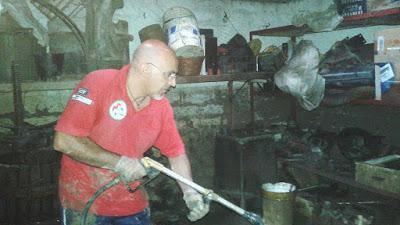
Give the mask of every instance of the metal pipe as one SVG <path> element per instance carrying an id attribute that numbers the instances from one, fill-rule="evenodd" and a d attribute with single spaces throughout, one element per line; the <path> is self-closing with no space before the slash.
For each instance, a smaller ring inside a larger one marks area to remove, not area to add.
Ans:
<path id="1" fill-rule="evenodd" d="M 244 152 L 243 154 L 244 149 L 240 148 L 242 149 L 239 149 L 239 154 L 240 166 L 239 164 L 240 172 L 240 194 L 241 192 L 240 199 L 240 205 L 243 209 L 244 208 L 246 207 L 245 203 L 244 192 L 244 181 L 245 177 L 244 172 L 245 172 L 244 165 Z"/>
<path id="2" fill-rule="evenodd" d="M 249 92 L 250 96 L 250 112 L 251 120 L 251 124 L 252 132 L 255 128 L 255 102 L 254 104 L 255 98 L 254 84 L 253 82 L 249 82 L 250 88 Z"/>
<path id="3" fill-rule="evenodd" d="M 244 145 L 248 143 L 249 142 L 257 141 L 267 139 L 272 139 L 274 134 L 272 132 L 271 134 L 267 134 L 251 136 L 247 137 L 242 137 L 224 136 L 219 136 L 219 138 L 222 138 L 228 140 L 233 141 L 236 143 L 240 145 Z"/>
<path id="4" fill-rule="evenodd" d="M 231 132 L 232 129 L 233 130 L 234 125 L 233 124 L 233 81 L 229 81 L 228 84 L 228 91 L 229 109 L 228 122 L 228 126 Z"/>
<path id="5" fill-rule="evenodd" d="M 15 127 L 14 133 L 16 137 L 22 136 L 23 132 L 24 120 L 24 107 L 22 101 L 22 96 L 21 79 L 19 73 L 16 69 L 17 65 L 14 60 L 12 62 L 11 69 L 11 73 L 13 85 L 13 91 L 14 111 L 14 129 Z"/>

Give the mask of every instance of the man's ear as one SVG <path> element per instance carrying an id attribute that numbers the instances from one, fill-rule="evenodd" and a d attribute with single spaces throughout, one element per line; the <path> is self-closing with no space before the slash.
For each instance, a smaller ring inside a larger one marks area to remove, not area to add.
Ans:
<path id="1" fill-rule="evenodd" d="M 144 74 L 146 75 L 151 74 L 152 70 L 151 66 L 149 65 L 151 64 L 145 63 L 143 64 L 141 64 L 140 68 L 143 73 Z"/>

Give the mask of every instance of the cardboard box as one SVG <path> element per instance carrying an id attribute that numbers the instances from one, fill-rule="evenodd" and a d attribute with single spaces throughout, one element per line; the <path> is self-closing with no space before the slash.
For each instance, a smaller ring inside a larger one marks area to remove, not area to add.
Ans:
<path id="1" fill-rule="evenodd" d="M 375 52 L 374 59 L 375 63 L 385 63 L 389 62 L 392 64 L 394 71 L 396 80 L 400 80 L 400 28 L 391 28 L 393 29 L 388 29 L 377 31 L 375 34 L 374 43 L 375 41 Z"/>
<path id="2" fill-rule="evenodd" d="M 383 190 L 394 193 L 400 193 L 400 155 L 390 155 L 387 156 L 362 162 L 356 162 L 355 179 L 357 182 Z"/>
<path id="3" fill-rule="evenodd" d="M 367 0 L 367 12 L 374 11 L 384 10 L 387 9 L 400 7 L 400 0 Z"/>

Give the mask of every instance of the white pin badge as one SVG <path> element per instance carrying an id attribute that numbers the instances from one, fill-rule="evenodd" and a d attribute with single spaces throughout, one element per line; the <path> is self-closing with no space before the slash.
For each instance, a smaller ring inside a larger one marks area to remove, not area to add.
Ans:
<path id="1" fill-rule="evenodd" d="M 110 107 L 109 109 L 109 113 L 111 117 L 115 120 L 122 120 L 127 114 L 127 106 L 125 102 L 121 100 L 116 100 L 118 101 L 113 102 Z"/>

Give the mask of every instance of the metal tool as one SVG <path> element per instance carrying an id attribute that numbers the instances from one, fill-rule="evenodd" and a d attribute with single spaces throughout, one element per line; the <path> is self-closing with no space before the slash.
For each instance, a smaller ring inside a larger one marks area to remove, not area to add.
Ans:
<path id="1" fill-rule="evenodd" d="M 264 225 L 262 218 L 258 215 L 254 213 L 245 210 L 239 207 L 225 199 L 215 193 L 211 189 L 207 189 L 189 180 L 167 168 L 162 164 L 147 157 L 141 158 L 141 163 L 146 167 L 155 169 L 168 176 L 187 185 L 191 187 L 203 195 L 206 199 L 211 200 L 217 202 L 226 207 L 232 210 L 242 216 L 246 219 L 252 224 L 257 225 Z"/>

